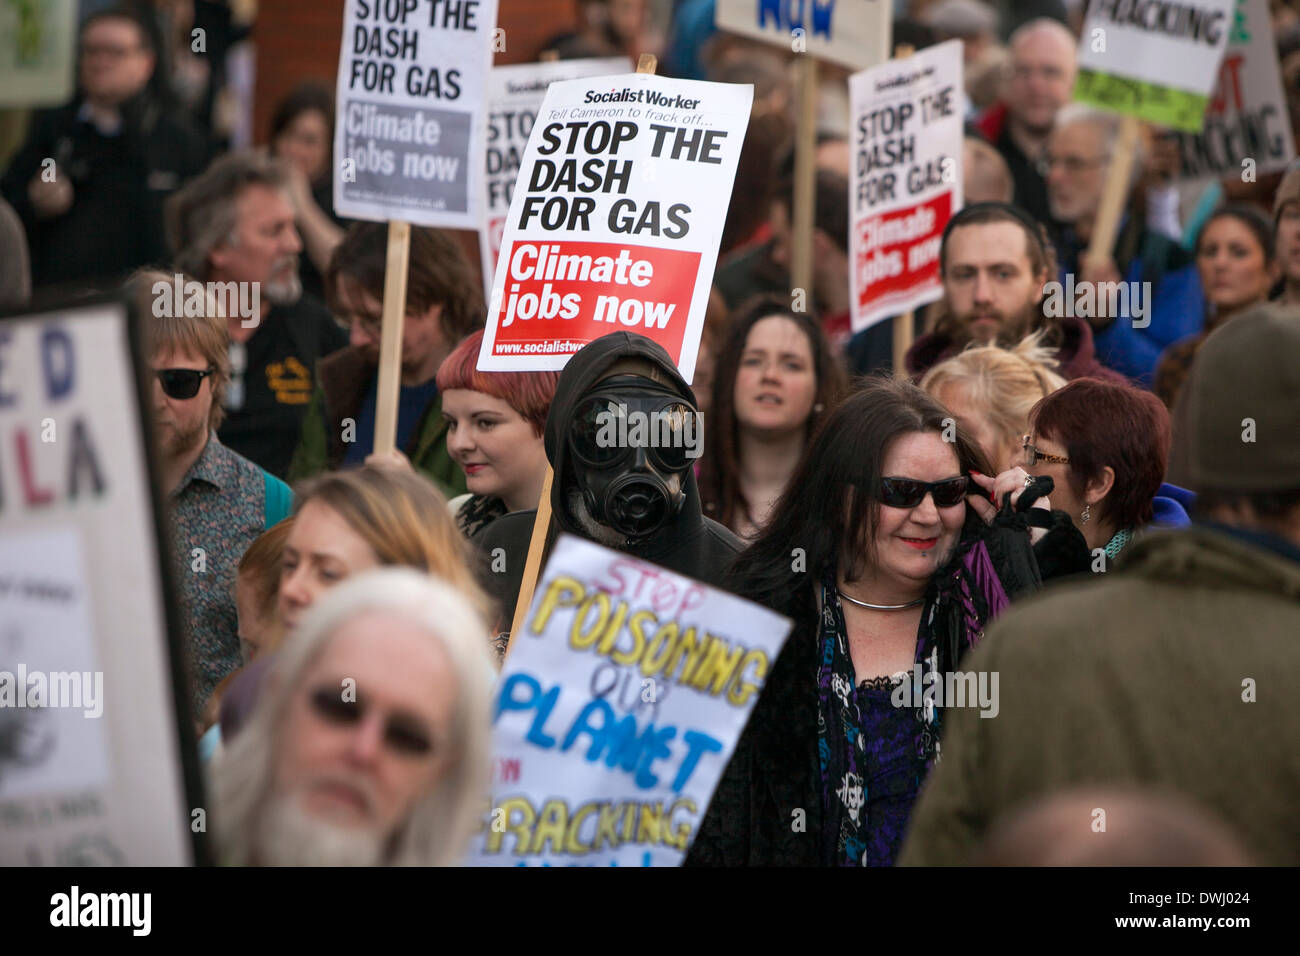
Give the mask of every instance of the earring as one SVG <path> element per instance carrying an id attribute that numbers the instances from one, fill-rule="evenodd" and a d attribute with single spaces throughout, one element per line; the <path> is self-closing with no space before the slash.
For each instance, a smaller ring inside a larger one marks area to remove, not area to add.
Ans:
<path id="1" fill-rule="evenodd" d="M 813 407 L 813 411 L 816 415 L 820 413 L 824 410 L 824 404 L 820 403 L 816 403 Z"/>
<path id="2" fill-rule="evenodd" d="M 1085 525 L 1089 521 L 1091 516 L 1090 511 L 1090 504 L 1086 504 L 1084 509 L 1081 515 L 1082 521 Z"/>

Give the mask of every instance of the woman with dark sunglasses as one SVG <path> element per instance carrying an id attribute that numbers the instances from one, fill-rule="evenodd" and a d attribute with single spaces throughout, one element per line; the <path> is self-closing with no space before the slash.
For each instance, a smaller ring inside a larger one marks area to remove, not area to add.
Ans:
<path id="1" fill-rule="evenodd" d="M 687 858 L 693 865 L 891 865 L 898 854 L 914 800 L 939 751 L 945 673 L 955 671 L 990 619 L 1037 580 L 1025 525 L 1008 528 L 995 548 L 984 516 L 996 517 L 987 491 L 1018 501 L 1029 477 L 1019 468 L 994 478 L 976 441 L 952 423 L 951 414 L 916 386 L 895 380 L 871 379 L 829 414 L 766 527 L 731 567 L 732 590 L 792 617 L 795 627 L 771 673 Z"/>

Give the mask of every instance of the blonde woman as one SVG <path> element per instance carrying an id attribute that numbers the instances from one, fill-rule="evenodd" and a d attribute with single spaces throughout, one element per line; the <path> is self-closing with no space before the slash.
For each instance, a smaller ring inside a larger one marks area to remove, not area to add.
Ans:
<path id="1" fill-rule="evenodd" d="M 356 574 L 382 566 L 408 566 L 444 580 L 468 601 L 485 621 L 496 617 L 471 572 L 465 545 L 443 496 L 428 478 L 411 470 L 369 466 L 352 471 L 329 473 L 302 486 L 297 493 L 292 527 L 283 548 L 277 606 L 279 621 L 287 632 L 281 647 L 293 644 L 295 630 L 313 605 L 329 590 Z M 221 735 L 226 742 L 233 737 L 252 708 L 272 654 L 263 654 L 231 685 L 221 701 Z M 499 662 L 504 646 L 491 645 Z M 481 637 L 486 645 L 491 641 L 486 627 Z"/>
<path id="2" fill-rule="evenodd" d="M 932 367 L 921 380 L 921 388 L 952 412 L 957 424 L 974 436 L 998 474 L 1017 466 L 1023 456 L 1023 437 L 1028 431 L 1029 412 L 1037 402 L 1067 383 L 1053 370 L 1058 366 L 1054 350 L 1041 346 L 1042 333 L 1034 333 L 1011 349 L 991 345 L 972 347 Z"/>

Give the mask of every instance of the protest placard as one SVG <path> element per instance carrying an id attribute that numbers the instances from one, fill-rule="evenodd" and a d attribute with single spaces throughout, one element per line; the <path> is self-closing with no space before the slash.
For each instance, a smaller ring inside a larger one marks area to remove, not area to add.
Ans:
<path id="1" fill-rule="evenodd" d="M 629 73 L 633 66 L 627 58 L 612 58 L 558 61 L 495 67 L 489 73 L 487 89 L 487 124 L 485 217 L 479 243 L 484 280 L 489 296 L 511 198 L 519 174 L 526 145 L 549 84 L 556 81 Z"/>
<path id="2" fill-rule="evenodd" d="M 434 227 L 479 229 L 482 217 L 484 136 L 482 113 L 498 0 L 346 0 L 338 71 L 336 104 L 334 202 L 339 216 L 376 221 L 397 220 Z"/>
<path id="3" fill-rule="evenodd" d="M 858 332 L 889 316 L 917 308 L 942 296 L 938 254 L 942 233 L 953 213 L 962 206 L 962 42 L 953 40 L 850 76 L 851 132 L 854 155 L 851 182 L 850 250 L 853 330 Z"/>
<path id="4" fill-rule="evenodd" d="M 62 105 L 71 97 L 74 89 L 75 57 L 78 5 L 75 0 L 43 0 L 43 2 L 20 2 L 0 3 L 0 106 L 6 107 Z"/>
<path id="5" fill-rule="evenodd" d="M 1192 131 L 1200 130 L 1209 94 L 1214 84 L 1233 26 L 1234 0 L 1095 0 L 1089 7 L 1079 47 L 1079 68 L 1074 91 L 1075 100 L 1176 129 Z"/>
<path id="6" fill-rule="evenodd" d="M 688 382 L 692 376 L 719 244 L 752 101 L 752 86 L 665 79 L 646 72 L 551 83 L 528 141 L 504 231 L 478 368 L 485 370 L 558 370 L 581 346 L 613 330 L 629 330 L 653 339 L 667 350 Z"/>
<path id="7" fill-rule="evenodd" d="M 825 59 L 855 70 L 877 65 L 889 58 L 893 6 L 890 0 L 716 0 L 715 23 L 718 29 L 782 46 L 786 49 Z"/>
<path id="8" fill-rule="evenodd" d="M 495 708 L 492 802 L 480 835 L 474 839 L 470 862 L 477 865 L 577 864 L 584 865 L 678 865 L 684 858 L 723 771 L 791 626 L 788 618 L 634 557 L 567 535 L 558 540 L 512 653 L 500 677 Z"/>
<path id="9" fill-rule="evenodd" d="M 1215 87 L 1208 102 L 1202 131 L 1178 133 L 1182 160 L 1180 179 L 1239 177 L 1248 172 L 1256 176 L 1283 169 L 1296 157 L 1289 113 L 1283 90 L 1267 0 L 1237 0 L 1237 15 Z"/>
<path id="10" fill-rule="evenodd" d="M 0 865 L 184 865 L 195 861 L 206 820 L 192 816 L 201 807 L 185 700 L 179 620 L 168 597 L 159 507 L 146 449 L 143 392 L 125 305 L 114 300 L 0 320 Z"/>

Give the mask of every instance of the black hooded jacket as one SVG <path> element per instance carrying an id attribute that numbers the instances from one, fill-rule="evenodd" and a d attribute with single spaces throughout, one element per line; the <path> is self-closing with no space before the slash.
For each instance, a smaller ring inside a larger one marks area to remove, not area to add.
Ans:
<path id="1" fill-rule="evenodd" d="M 554 473 L 551 496 L 552 538 L 557 530 L 590 539 L 567 508 L 567 490 L 572 484 L 567 438 L 571 419 L 581 399 L 601 380 L 615 363 L 629 359 L 644 359 L 662 370 L 661 382 L 696 407 L 695 396 L 663 347 L 645 337 L 620 330 L 595 340 L 574 355 L 561 374 L 545 426 L 544 445 Z M 684 482 L 685 502 L 680 512 L 661 530 L 625 550 L 645 560 L 710 585 L 721 585 L 722 572 L 744 545 L 727 527 L 703 516 L 694 474 L 688 471 Z M 535 510 L 507 514 L 488 525 L 473 541 L 479 555 L 480 581 L 503 610 L 503 627 L 508 627 L 513 617 L 536 514 Z M 498 548 L 504 549 L 505 570 L 493 573 L 492 566 L 500 567 Z"/>

